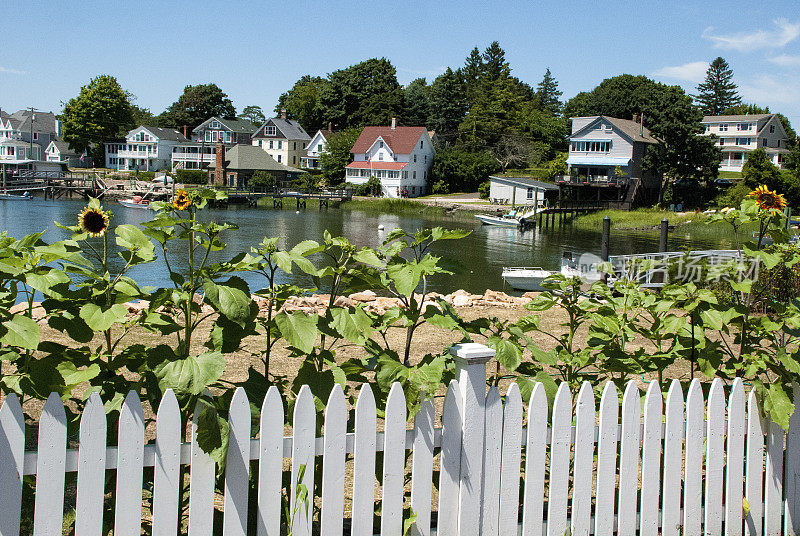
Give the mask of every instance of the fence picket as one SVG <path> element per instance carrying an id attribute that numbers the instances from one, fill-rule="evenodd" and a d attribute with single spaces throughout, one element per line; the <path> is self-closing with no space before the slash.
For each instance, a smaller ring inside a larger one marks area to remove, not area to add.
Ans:
<path id="1" fill-rule="evenodd" d="M 316 411 L 313 396 L 310 389 L 307 385 L 302 385 L 294 406 L 293 425 L 292 462 L 290 496 L 290 509 L 289 514 L 291 519 L 287 520 L 287 524 L 291 523 L 293 536 L 310 536 L 312 528 L 314 485 L 316 422 Z M 305 485 L 308 493 L 307 498 L 303 504 L 296 504 L 298 483 Z M 301 465 L 305 467 L 302 482 L 297 482 Z"/>
<path id="2" fill-rule="evenodd" d="M 732 385 L 729 397 L 728 404 L 727 452 L 726 461 L 725 492 L 725 536 L 741 536 L 742 532 L 743 512 L 743 485 L 745 413 L 745 400 L 744 387 L 741 378 L 736 378 Z"/>
<path id="3" fill-rule="evenodd" d="M 763 510 L 763 490 L 765 472 L 764 461 L 764 438 L 765 434 L 763 418 L 759 408 L 755 389 L 752 389 L 748 397 L 747 407 L 748 417 L 747 426 L 745 483 L 745 495 L 750 505 L 750 509 L 745 519 L 745 528 L 747 536 L 762 536 Z"/>
<path id="4" fill-rule="evenodd" d="M 723 468 L 724 460 L 722 455 L 725 447 L 725 400 L 724 387 L 720 378 L 715 378 L 711 386 L 707 405 L 706 442 L 706 448 L 704 514 L 704 533 L 709 534 L 722 534 L 723 507 Z"/>
<path id="5" fill-rule="evenodd" d="M 18 536 L 20 531 L 22 490 L 22 479 L 24 463 L 25 433 L 24 416 L 17 395 L 13 393 L 8 393 L 0 410 L 0 510 L 3 514 L 0 518 L 0 536 Z"/>
<path id="6" fill-rule="evenodd" d="M 622 424 L 620 442 L 620 460 L 618 506 L 618 533 L 622 536 L 633 536 L 637 529 L 637 501 L 638 497 L 640 444 L 641 410 L 639 389 L 634 381 L 630 381 L 627 385 L 623 396 L 622 407 Z"/>
<path id="7" fill-rule="evenodd" d="M 115 519 L 114 532 L 115 536 L 139 536 L 141 532 L 144 441 L 144 422 L 143 409 L 138 394 L 134 391 L 130 391 L 127 395 L 120 412 L 118 427 L 118 442 L 115 501 Z"/>
<path id="8" fill-rule="evenodd" d="M 381 506 L 381 534 L 392 535 L 400 535 L 403 531 L 403 495 L 404 485 L 406 425 L 407 415 L 406 402 L 402 387 L 399 383 L 395 382 L 392 386 L 387 400 L 385 412 L 382 495 Z"/>
<path id="9" fill-rule="evenodd" d="M 458 536 L 459 492 L 459 487 L 461 460 L 462 424 L 463 408 L 458 383 L 453 379 L 449 386 L 445 399 L 442 417 L 442 436 L 440 458 L 439 493 L 437 535 L 442 536 Z"/>
<path id="10" fill-rule="evenodd" d="M 355 420 L 352 507 L 352 519 L 351 532 L 352 536 L 373 536 L 373 519 L 375 492 L 376 431 L 376 406 L 371 387 L 365 383 L 361 388 L 356 405 Z"/>
<path id="11" fill-rule="evenodd" d="M 555 397 L 552 414 L 551 424 L 550 471 L 548 494 L 547 531 L 548 536 L 564 536 L 566 529 L 568 488 L 569 480 L 572 412 L 572 399 L 567 382 L 561 382 Z"/>
<path id="12" fill-rule="evenodd" d="M 224 492 L 223 535 L 228 536 L 247 536 L 247 520 L 249 481 L 249 463 L 251 416 L 248 398 L 243 388 L 239 386 L 234 392 L 229 410 L 229 442 L 226 458 Z"/>
<path id="13" fill-rule="evenodd" d="M 600 402 L 598 442 L 595 519 L 594 534 L 598 536 L 612 536 L 614 529 L 614 501 L 616 486 L 617 453 L 619 418 L 619 400 L 616 385 L 609 381 L 604 387 Z"/>
<path id="14" fill-rule="evenodd" d="M 324 444 L 322 486 L 322 500 L 320 520 L 321 536 L 341 536 L 343 531 L 346 441 L 347 425 L 347 409 L 345 397 L 340 384 L 335 384 L 329 397 L 325 412 L 324 431 Z"/>
<path id="15" fill-rule="evenodd" d="M 662 493 L 662 519 L 661 528 L 662 536 L 679 536 L 681 532 L 680 502 L 682 483 L 681 479 L 684 417 L 684 402 L 682 388 L 679 380 L 675 379 L 671 383 L 667 396 L 665 416 L 664 459 Z"/>
<path id="16" fill-rule="evenodd" d="M 591 384 L 584 382 L 579 392 L 575 411 L 576 425 L 573 470 L 573 487 L 571 503 L 571 533 L 575 535 L 590 534 L 591 514 L 591 496 L 593 480 L 595 406 L 594 401 L 594 394 Z"/>
<path id="17" fill-rule="evenodd" d="M 75 532 L 76 536 L 94 535 L 102 533 L 107 437 L 107 426 L 105 410 L 99 395 L 95 392 L 91 394 L 88 401 L 83 410 L 80 422 L 76 506 Z"/>
<path id="18" fill-rule="evenodd" d="M 174 536 L 178 529 L 180 469 L 181 420 L 178 403 L 172 389 L 168 389 L 164 394 L 158 409 L 156 421 L 156 438 L 155 442 L 156 454 L 154 473 L 153 498 L 153 513 L 152 532 L 153 536 Z"/>
<path id="19" fill-rule="evenodd" d="M 411 528 L 411 536 L 429 536 L 431 527 L 432 491 L 432 472 L 434 452 L 434 409 L 433 400 L 429 398 L 422 401 L 415 417 L 412 457 L 411 506 L 417 517 Z"/>
<path id="20" fill-rule="evenodd" d="M 644 426 L 642 444 L 641 490 L 640 513 L 640 536 L 656 536 L 659 531 L 659 507 L 660 485 L 661 457 L 662 444 L 661 440 L 663 412 L 663 399 L 658 381 L 651 381 L 646 394 L 644 404 Z"/>
<path id="21" fill-rule="evenodd" d="M 214 503 L 216 468 L 215 463 L 211 457 L 199 447 L 197 437 L 200 415 L 206 405 L 202 400 L 196 404 L 193 415 L 191 431 L 190 489 L 189 500 L 189 515 L 188 532 L 189 536 L 211 536 L 213 529 Z"/>
<path id="22" fill-rule="evenodd" d="M 256 520 L 258 536 L 280 536 L 281 517 L 283 454 L 284 410 L 283 402 L 277 387 L 271 386 L 268 390 L 261 407 L 260 422 L 258 489 L 257 493 L 258 511 Z"/>
<path id="23" fill-rule="evenodd" d="M 500 513 L 500 489 L 503 430 L 503 406 L 498 388 L 494 386 L 489 389 L 486 398 L 485 439 L 484 446 L 483 487 L 483 509 L 481 521 L 481 534 L 485 536 L 497 536 L 499 531 Z"/>
<path id="24" fill-rule="evenodd" d="M 529 402 L 528 413 L 524 482 L 523 517 L 522 536 L 543 536 L 543 507 L 547 433 L 548 403 L 545 389 L 542 383 L 536 383 Z"/>
<path id="25" fill-rule="evenodd" d="M 701 385 L 698 379 L 694 379 L 690 384 L 686 399 L 686 427 L 684 480 L 683 529 L 683 534 L 688 536 L 701 535 L 701 522 L 703 458 L 705 415 L 704 399 Z"/>
<path id="26" fill-rule="evenodd" d="M 783 501 L 783 467 L 785 431 L 777 424 L 769 420 L 768 429 L 765 479 L 764 514 L 764 536 L 781 536 Z"/>
<path id="27" fill-rule="evenodd" d="M 65 410 L 60 398 L 56 393 L 51 393 L 45 403 L 39 423 L 37 453 L 36 486 L 33 536 L 62 536 L 66 451 L 66 436 L 67 430 Z"/>
<path id="28" fill-rule="evenodd" d="M 499 535 L 516 534 L 519 515 L 519 493 L 521 461 L 522 424 L 523 409 L 522 400 L 518 385 L 514 382 L 508 389 L 503 410 L 503 418 L 502 447 L 500 476 L 499 529 Z M 488 475 L 484 472 L 484 479 Z"/>
<path id="29" fill-rule="evenodd" d="M 800 411 L 794 411 L 789 419 L 789 426 L 786 436 L 786 442 L 784 486 L 785 497 L 784 534 L 800 534 Z M 800 386 L 795 382 L 793 386 L 793 399 L 800 402 Z"/>

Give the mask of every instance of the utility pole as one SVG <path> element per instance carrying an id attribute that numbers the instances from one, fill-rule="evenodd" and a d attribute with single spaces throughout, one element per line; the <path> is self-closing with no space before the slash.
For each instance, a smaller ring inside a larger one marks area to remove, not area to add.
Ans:
<path id="1" fill-rule="evenodd" d="M 33 158 L 33 138 L 34 122 L 36 118 L 35 113 L 35 107 L 30 107 L 31 116 L 30 117 L 30 129 L 29 152 L 29 160 L 31 160 L 31 168 L 33 171 L 33 166 L 32 162 Z"/>

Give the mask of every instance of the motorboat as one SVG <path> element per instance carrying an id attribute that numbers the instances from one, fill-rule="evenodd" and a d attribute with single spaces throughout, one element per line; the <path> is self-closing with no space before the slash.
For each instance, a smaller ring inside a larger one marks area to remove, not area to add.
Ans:
<path id="1" fill-rule="evenodd" d="M 502 274 L 503 280 L 516 290 L 537 291 L 543 290 L 541 286 L 541 282 L 548 277 L 557 273 L 552 271 L 545 270 L 540 267 L 504 267 Z"/>
<path id="2" fill-rule="evenodd" d="M 528 223 L 528 219 L 535 217 L 537 211 L 534 207 L 526 210 L 511 210 L 507 213 L 502 215 L 492 215 L 478 214 L 474 216 L 485 225 L 490 225 L 512 227 L 524 226 Z M 545 207 L 539 207 L 540 211 Z"/>
<path id="3" fill-rule="evenodd" d="M 126 199 L 119 199 L 118 202 L 124 206 L 129 208 L 146 209 L 150 209 L 150 201 L 145 199 L 141 196 L 135 195 L 130 198 Z"/>
<path id="4" fill-rule="evenodd" d="M 24 193 L 17 195 L 19 194 L 4 193 L 0 193 L 0 200 L 25 201 L 29 201 L 33 199 L 33 195 L 26 191 Z"/>

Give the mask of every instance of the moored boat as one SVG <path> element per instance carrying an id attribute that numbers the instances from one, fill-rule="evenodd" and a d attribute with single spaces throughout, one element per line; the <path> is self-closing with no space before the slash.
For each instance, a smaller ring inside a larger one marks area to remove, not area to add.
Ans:
<path id="1" fill-rule="evenodd" d="M 150 201 L 145 199 L 141 196 L 136 195 L 130 198 L 117 200 L 118 202 L 124 206 L 131 208 L 144 209 L 150 209 Z"/>
<path id="2" fill-rule="evenodd" d="M 541 282 L 548 277 L 558 272 L 545 270 L 540 267 L 503 267 L 502 277 L 506 283 L 516 290 L 537 291 L 542 290 Z"/>
<path id="3" fill-rule="evenodd" d="M 33 195 L 26 191 L 20 195 L 7 193 L 0 193 L 0 200 L 8 200 L 17 201 L 19 200 L 28 201 L 33 199 Z"/>

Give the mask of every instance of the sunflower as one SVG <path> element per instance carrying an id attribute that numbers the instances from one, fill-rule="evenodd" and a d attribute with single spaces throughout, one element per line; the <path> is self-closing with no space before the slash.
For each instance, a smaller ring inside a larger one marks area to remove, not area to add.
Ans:
<path id="1" fill-rule="evenodd" d="M 78 225 L 82 231 L 86 232 L 91 237 L 96 237 L 102 235 L 107 231 L 109 223 L 109 215 L 98 205 L 93 206 L 89 205 L 78 215 Z"/>
<path id="2" fill-rule="evenodd" d="M 759 208 L 759 210 L 766 211 L 782 211 L 787 206 L 787 202 L 782 194 L 778 194 L 777 191 L 770 191 L 765 185 L 761 185 L 748 195 L 754 197 Z"/>
<path id="3" fill-rule="evenodd" d="M 178 189 L 172 203 L 175 208 L 179 210 L 184 210 L 188 209 L 191 205 L 191 200 L 187 191 L 183 189 Z"/>

